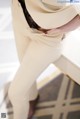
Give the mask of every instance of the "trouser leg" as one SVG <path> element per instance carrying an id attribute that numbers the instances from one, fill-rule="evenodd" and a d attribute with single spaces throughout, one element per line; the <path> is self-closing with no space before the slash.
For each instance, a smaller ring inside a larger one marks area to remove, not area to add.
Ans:
<path id="1" fill-rule="evenodd" d="M 26 51 L 20 66 L 17 72 L 13 81 L 10 86 L 9 91 L 9 97 L 12 103 L 14 111 L 14 119 L 26 119 L 28 115 L 29 105 L 28 100 L 29 102 L 29 94 L 28 92 L 34 82 L 45 68 L 54 60 L 56 60 L 56 57 L 58 57 L 58 49 L 57 51 L 56 47 L 50 47 L 46 45 L 41 42 L 31 41 L 30 45 L 29 46 Z"/>
<path id="2" fill-rule="evenodd" d="M 23 34 L 20 33 L 18 29 L 17 31 L 18 28 L 17 25 L 18 24 L 14 25 L 14 28 L 15 40 L 17 52 L 20 63 L 20 65 L 22 61 L 25 53 L 27 51 L 27 47 L 28 48 L 31 41 L 28 37 L 24 37 Z M 33 100 L 36 99 L 36 98 L 38 94 L 38 92 L 36 80 L 31 87 L 29 91 L 29 100 Z M 25 79 L 28 80 L 30 79 Z M 25 78 L 27 78 L 26 76 Z"/>

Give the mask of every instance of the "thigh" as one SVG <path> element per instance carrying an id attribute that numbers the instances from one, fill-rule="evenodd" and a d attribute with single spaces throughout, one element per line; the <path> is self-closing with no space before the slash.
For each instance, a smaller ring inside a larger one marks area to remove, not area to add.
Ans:
<path id="1" fill-rule="evenodd" d="M 12 83 L 11 84 L 10 89 L 12 93 L 13 91 L 14 96 L 16 97 L 17 94 L 19 99 L 20 97 L 18 96 L 22 96 L 22 98 L 25 97 L 23 98 L 27 98 L 26 96 L 30 88 L 34 82 L 38 77 L 44 70 L 49 64 L 56 60 L 57 57 L 58 59 L 58 51 L 57 47 L 53 47 L 55 48 L 46 45 L 41 42 L 33 41 L 32 40 L 23 58 L 23 60 L 21 64 L 19 69 L 18 70 Z M 22 95 L 23 93 L 23 97 Z"/>

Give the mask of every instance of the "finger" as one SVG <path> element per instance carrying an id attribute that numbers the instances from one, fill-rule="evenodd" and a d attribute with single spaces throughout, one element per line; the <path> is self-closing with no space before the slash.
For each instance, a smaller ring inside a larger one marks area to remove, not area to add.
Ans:
<path id="1" fill-rule="evenodd" d="M 49 34 L 51 34 L 60 32 L 60 29 L 53 29 L 46 32 Z"/>

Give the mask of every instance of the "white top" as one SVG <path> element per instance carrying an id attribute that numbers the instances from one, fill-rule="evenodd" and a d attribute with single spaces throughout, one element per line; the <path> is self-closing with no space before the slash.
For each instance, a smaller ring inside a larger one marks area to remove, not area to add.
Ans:
<path id="1" fill-rule="evenodd" d="M 62 5 L 56 2 L 56 0 L 34 0 L 36 1 L 32 0 L 25 0 L 26 6 L 28 11 L 34 20 L 39 26 L 43 28 L 48 29 L 59 27 L 67 23 L 73 19 L 78 13 L 78 9 L 77 11 L 74 5 L 67 5 L 62 3 Z"/>

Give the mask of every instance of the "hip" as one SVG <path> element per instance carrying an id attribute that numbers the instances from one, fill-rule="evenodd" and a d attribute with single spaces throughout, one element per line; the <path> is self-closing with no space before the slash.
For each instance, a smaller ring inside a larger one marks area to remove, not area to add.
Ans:
<path id="1" fill-rule="evenodd" d="M 59 33 L 55 33 L 50 35 L 48 34 L 43 33 L 45 32 L 39 31 L 39 30 L 34 28 L 30 28 L 30 27 L 25 18 L 21 5 L 18 1 L 19 0 L 13 0 L 12 3 L 11 10 L 12 8 L 12 15 L 13 27 L 15 27 L 18 31 L 19 29 L 19 32 L 23 34 L 23 35 L 27 37 L 27 36 L 31 38 L 32 39 L 40 40 L 45 42 L 49 42 L 48 41 L 52 43 L 53 42 L 57 43 L 58 42 L 59 42 L 63 39 L 64 35 L 64 34 Z"/>

